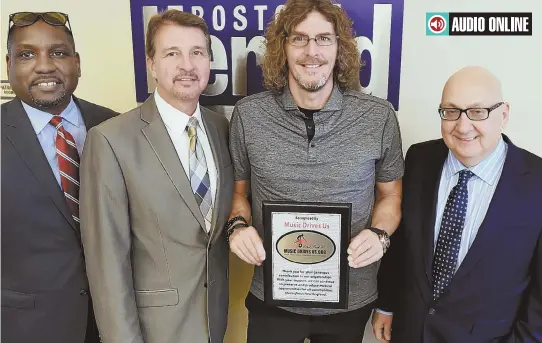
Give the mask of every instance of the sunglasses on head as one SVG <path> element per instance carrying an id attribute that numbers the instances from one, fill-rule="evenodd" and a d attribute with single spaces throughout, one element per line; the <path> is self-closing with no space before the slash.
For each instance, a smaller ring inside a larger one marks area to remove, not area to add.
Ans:
<path id="1" fill-rule="evenodd" d="M 65 24 L 71 33 L 71 24 L 70 26 L 68 15 L 64 13 L 60 12 L 19 12 L 17 13 L 10 14 L 9 19 L 9 24 L 8 31 L 12 29 L 12 27 L 22 27 L 29 26 L 33 24 L 40 18 L 45 22 L 50 25 L 55 26 L 65 26 Z"/>

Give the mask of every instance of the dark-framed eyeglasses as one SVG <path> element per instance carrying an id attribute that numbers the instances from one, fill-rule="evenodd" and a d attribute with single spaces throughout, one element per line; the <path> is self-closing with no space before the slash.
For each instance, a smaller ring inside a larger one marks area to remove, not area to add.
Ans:
<path id="1" fill-rule="evenodd" d="M 302 47 L 308 45 L 311 40 L 314 40 L 317 45 L 322 46 L 328 46 L 336 44 L 338 37 L 337 35 L 329 34 L 319 34 L 312 38 L 307 35 L 294 34 L 286 37 L 289 44 L 293 46 Z"/>
<path id="2" fill-rule="evenodd" d="M 10 14 L 9 19 L 8 33 L 14 26 L 19 27 L 24 27 L 29 26 L 33 24 L 40 18 L 45 22 L 50 25 L 55 26 L 67 26 L 70 32 L 72 31 L 68 15 L 64 13 L 60 12 L 19 12 Z"/>
<path id="3" fill-rule="evenodd" d="M 440 115 L 441 119 L 449 121 L 457 121 L 460 117 L 462 113 L 465 113 L 468 118 L 473 121 L 479 121 L 486 120 L 489 116 L 490 112 L 496 109 L 505 103 L 504 102 L 500 102 L 488 108 L 469 108 L 465 109 L 453 108 L 439 108 L 438 111 Z"/>

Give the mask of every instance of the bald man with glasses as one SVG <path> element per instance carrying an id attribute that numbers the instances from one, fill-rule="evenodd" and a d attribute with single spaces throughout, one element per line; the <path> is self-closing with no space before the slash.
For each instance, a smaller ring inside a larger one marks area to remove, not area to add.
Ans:
<path id="1" fill-rule="evenodd" d="M 403 184 L 402 223 L 391 238 L 392 243 L 388 252 L 384 257 L 379 275 L 379 293 L 378 308 L 373 317 L 373 331 L 380 342 L 409 343 L 509 343 L 516 342 L 529 343 L 542 342 L 542 170 L 542 158 L 516 146 L 502 131 L 509 118 L 509 104 L 503 100 L 500 81 L 488 71 L 480 67 L 466 67 L 455 73 L 445 85 L 438 110 L 441 120 L 442 139 L 415 144 L 407 151 Z"/>

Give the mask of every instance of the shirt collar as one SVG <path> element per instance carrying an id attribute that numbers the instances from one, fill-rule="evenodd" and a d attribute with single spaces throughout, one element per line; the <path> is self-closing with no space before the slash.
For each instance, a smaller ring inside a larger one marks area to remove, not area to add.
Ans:
<path id="1" fill-rule="evenodd" d="M 494 151 L 482 161 L 476 165 L 470 168 L 468 168 L 459 161 L 450 150 L 444 167 L 444 176 L 449 179 L 464 169 L 468 169 L 474 173 L 479 178 L 489 185 L 493 185 L 498 181 L 500 168 L 504 163 L 507 152 L 507 143 L 501 138 Z"/>
<path id="2" fill-rule="evenodd" d="M 159 94 L 157 88 L 154 93 L 155 102 L 159 113 L 167 129 L 173 131 L 180 132 L 184 132 L 191 116 L 177 109 L 164 100 Z M 202 119 L 199 102 L 193 115 L 198 121 L 201 128 L 203 124 Z"/>
<path id="3" fill-rule="evenodd" d="M 322 109 L 321 112 L 326 111 L 338 111 L 342 109 L 342 101 L 343 95 L 341 91 L 338 86 L 334 84 L 331 95 L 327 102 Z M 284 88 L 283 92 L 278 96 L 278 99 L 284 109 L 288 111 L 293 110 L 298 110 L 298 106 L 295 101 L 290 91 L 288 83 Z"/>
<path id="4" fill-rule="evenodd" d="M 47 126 L 54 115 L 31 106 L 22 101 L 21 102 L 23 107 L 28 116 L 36 134 L 38 134 Z M 64 111 L 60 113 L 61 118 L 76 127 L 80 127 L 80 117 L 78 114 L 78 108 L 73 99 L 71 96 L 70 102 Z"/>

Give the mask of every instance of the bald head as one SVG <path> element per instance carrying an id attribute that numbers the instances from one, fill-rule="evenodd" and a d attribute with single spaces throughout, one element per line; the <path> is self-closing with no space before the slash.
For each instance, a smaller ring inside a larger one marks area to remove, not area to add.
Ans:
<path id="1" fill-rule="evenodd" d="M 503 101 L 501 82 L 491 73 L 485 68 L 477 66 L 470 66 L 461 69 L 452 75 L 445 84 L 442 94 L 441 105 L 444 107 L 457 107 L 462 108 L 473 107 L 495 103 Z"/>

